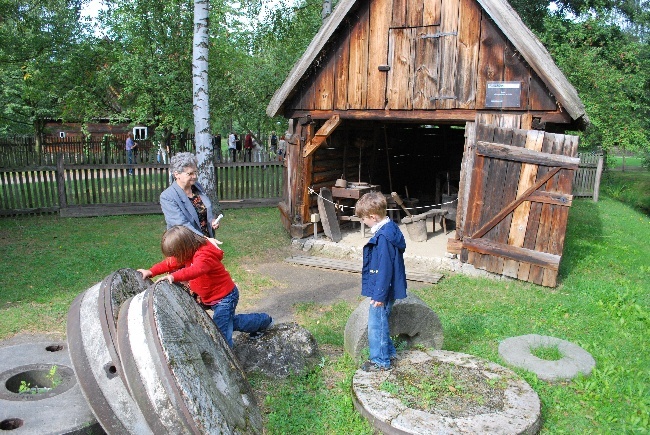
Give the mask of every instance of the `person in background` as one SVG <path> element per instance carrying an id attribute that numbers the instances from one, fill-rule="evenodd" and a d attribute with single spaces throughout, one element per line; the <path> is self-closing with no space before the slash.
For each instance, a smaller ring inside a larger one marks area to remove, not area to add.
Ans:
<path id="1" fill-rule="evenodd" d="M 275 131 L 273 131 L 271 132 L 270 143 L 270 151 L 274 154 L 278 153 L 277 152 L 277 148 L 278 138 Z"/>
<path id="2" fill-rule="evenodd" d="M 250 338 L 259 338 L 273 323 L 272 317 L 265 313 L 235 314 L 239 298 L 239 290 L 222 263 L 225 252 L 218 247 L 218 243 L 192 231 L 185 226 L 180 225 L 169 228 L 162 237 L 161 246 L 162 253 L 167 258 L 148 269 L 138 269 L 145 279 L 165 273 L 169 274 L 160 279 L 165 279 L 171 283 L 189 281 L 190 290 L 200 297 L 197 301 L 213 310 L 212 319 L 223 335 L 229 346 L 233 348 L 232 331 L 238 331 L 248 333 Z"/>
<path id="3" fill-rule="evenodd" d="M 127 156 L 127 162 L 130 166 L 135 163 L 135 153 L 137 149 L 137 145 L 133 139 L 133 133 L 129 132 L 127 136 L 125 147 Z M 132 167 L 129 167 L 128 172 L 129 175 L 133 175 L 134 172 Z"/>
<path id="4" fill-rule="evenodd" d="M 157 144 L 157 162 L 167 164 L 167 158 L 169 151 L 168 147 L 163 145 L 163 141 L 158 141 Z"/>
<path id="5" fill-rule="evenodd" d="M 235 134 L 235 139 L 237 154 L 241 161 L 242 157 L 242 141 L 240 135 Z"/>
<path id="6" fill-rule="evenodd" d="M 237 139 L 235 133 L 231 131 L 228 138 L 228 149 L 231 159 L 232 162 L 236 162 L 236 151 L 237 153 L 236 141 Z"/>
<path id="7" fill-rule="evenodd" d="M 170 172 L 174 180 L 169 187 L 160 194 L 160 203 L 168 228 L 178 225 L 184 225 L 196 233 L 208 237 L 214 237 L 214 230 L 219 229 L 219 220 L 215 218 L 215 213 L 221 209 L 217 202 L 215 212 L 209 198 L 202 187 L 197 181 L 198 176 L 197 169 L 198 162 L 196 156 L 188 152 L 182 152 L 173 156 L 170 160 Z"/>
<path id="8" fill-rule="evenodd" d="M 253 138 L 250 129 L 245 136 L 244 145 L 244 162 L 248 161 L 252 163 L 252 161 Z"/>
<path id="9" fill-rule="evenodd" d="M 278 153 L 278 159 L 279 161 L 283 161 L 286 153 L 287 141 L 286 143 L 285 135 L 282 135 L 278 144 L 277 155 Z"/>
<path id="10" fill-rule="evenodd" d="M 213 135 L 212 139 L 213 157 L 213 162 L 216 163 L 221 163 L 222 161 L 221 139 L 221 134 L 216 134 L 218 135 Z"/>
<path id="11" fill-rule="evenodd" d="M 373 235 L 363 249 L 362 282 L 362 289 L 361 294 L 370 298 L 368 325 L 369 359 L 361 365 L 362 370 L 371 372 L 391 370 L 391 361 L 397 357 L 397 353 L 391 338 L 389 327 L 389 320 L 392 308 L 396 299 L 406 298 L 407 286 L 404 259 L 403 255 L 406 247 L 405 239 L 399 228 L 386 214 L 387 202 L 383 194 L 379 192 L 370 192 L 363 195 L 357 202 L 355 206 L 355 214 L 370 228 Z"/>

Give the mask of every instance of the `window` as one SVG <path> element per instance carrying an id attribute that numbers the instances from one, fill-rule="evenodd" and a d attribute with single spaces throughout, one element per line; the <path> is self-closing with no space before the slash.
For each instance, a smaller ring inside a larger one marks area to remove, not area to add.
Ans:
<path id="1" fill-rule="evenodd" d="M 59 138 L 64 138 L 66 137 L 66 133 L 64 131 L 60 131 L 59 134 Z"/>
<path id="2" fill-rule="evenodd" d="M 147 139 L 147 127 L 134 127 L 133 129 L 133 133 L 134 139 L 138 140 L 142 140 Z"/>

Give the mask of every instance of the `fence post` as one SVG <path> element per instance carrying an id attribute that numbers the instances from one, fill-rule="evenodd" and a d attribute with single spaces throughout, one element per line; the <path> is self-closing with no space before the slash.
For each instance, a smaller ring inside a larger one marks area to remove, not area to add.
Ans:
<path id="1" fill-rule="evenodd" d="M 63 153 L 57 153 L 56 177 L 57 185 L 57 189 L 60 209 L 63 209 L 67 207 L 67 204 L 65 190 L 65 181 L 64 162 Z"/>
<path id="2" fill-rule="evenodd" d="M 593 190 L 593 202 L 597 202 L 598 201 L 599 193 L 599 186 L 603 168 L 604 158 L 603 154 L 599 154 L 598 159 L 596 173 Z"/>

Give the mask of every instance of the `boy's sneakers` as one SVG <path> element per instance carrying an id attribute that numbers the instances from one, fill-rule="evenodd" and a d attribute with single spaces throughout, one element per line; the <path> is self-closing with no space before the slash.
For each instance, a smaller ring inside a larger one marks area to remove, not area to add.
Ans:
<path id="1" fill-rule="evenodd" d="M 370 372 L 374 372 L 389 371 L 393 368 L 391 367 L 382 367 L 373 362 L 369 360 L 368 360 L 362 364 L 361 368 L 363 371 Z"/>
<path id="2" fill-rule="evenodd" d="M 273 325 L 274 322 L 271 316 L 270 318 L 271 320 L 267 327 L 263 329 L 249 334 L 249 339 L 257 339 L 263 336 L 269 328 Z"/>

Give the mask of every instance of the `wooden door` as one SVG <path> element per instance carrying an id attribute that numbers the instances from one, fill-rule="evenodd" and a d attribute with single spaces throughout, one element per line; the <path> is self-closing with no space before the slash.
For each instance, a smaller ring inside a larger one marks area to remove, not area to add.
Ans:
<path id="1" fill-rule="evenodd" d="M 465 220 L 461 223 L 462 244 L 461 261 L 471 263 L 477 268 L 546 286 L 555 287 L 564 241 L 569 208 L 572 202 L 572 183 L 574 172 L 580 163 L 577 157 L 578 137 L 533 130 L 525 130 L 477 124 L 475 141 L 470 147 L 471 156 L 464 157 L 471 162 L 471 179 L 468 191 Z"/>

